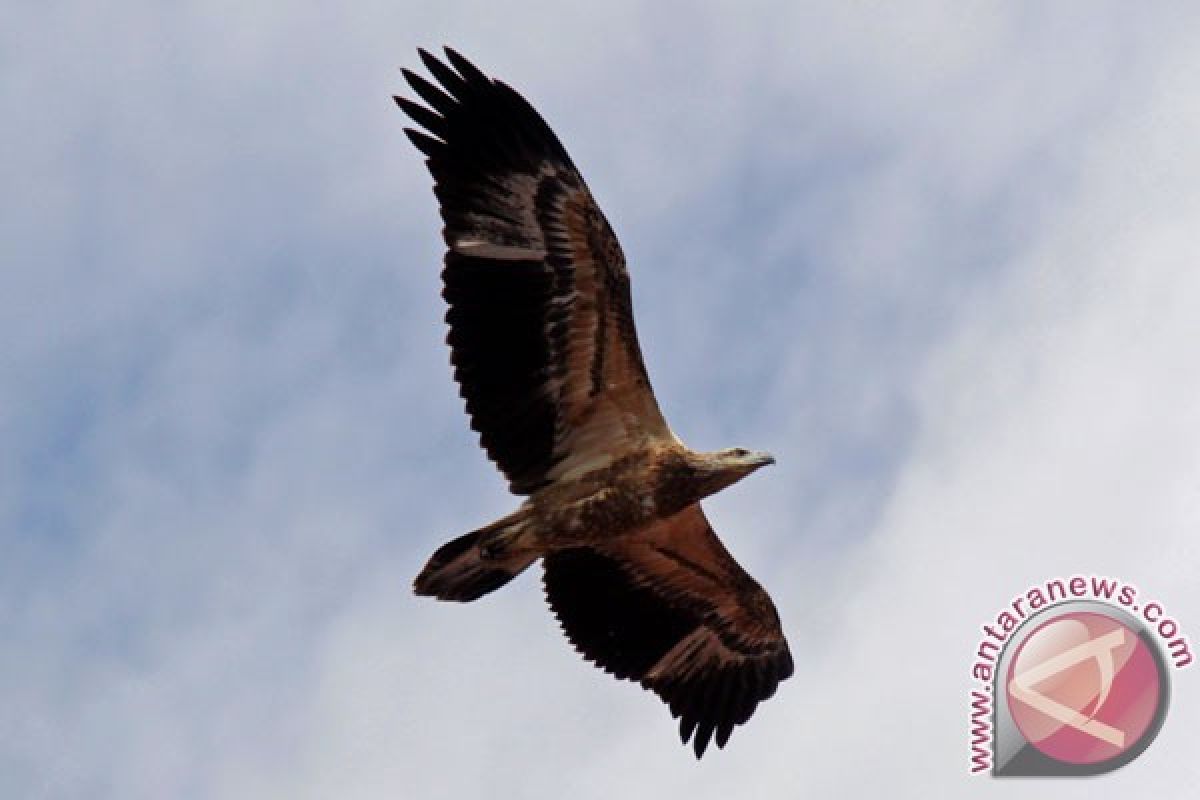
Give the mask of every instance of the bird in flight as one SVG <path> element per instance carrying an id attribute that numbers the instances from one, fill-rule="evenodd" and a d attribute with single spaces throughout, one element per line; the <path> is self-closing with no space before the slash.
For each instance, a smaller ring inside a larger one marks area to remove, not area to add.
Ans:
<path id="1" fill-rule="evenodd" d="M 657 693 L 680 723 L 680 737 L 700 758 L 712 739 L 719 748 L 794 669 L 774 604 L 760 585 L 737 564 L 713 531 L 699 502 L 774 460 L 769 454 L 736 448 L 704 453 L 688 449 L 669 428 L 656 402 L 639 349 L 624 255 L 613 232 L 563 145 L 540 115 L 512 88 L 487 76 L 448 47 L 444 62 L 420 49 L 420 58 L 438 85 L 406 69 L 403 76 L 424 105 L 399 96 L 395 102 L 421 129 L 405 128 L 433 177 L 447 247 L 442 275 L 451 360 L 471 424 L 487 453 L 524 501 L 514 513 L 447 543 L 435 552 L 414 582 L 415 593 L 449 601 L 470 602 L 502 586 L 541 558 L 546 599 L 569 640 L 584 657 L 618 678 L 632 680 Z"/>

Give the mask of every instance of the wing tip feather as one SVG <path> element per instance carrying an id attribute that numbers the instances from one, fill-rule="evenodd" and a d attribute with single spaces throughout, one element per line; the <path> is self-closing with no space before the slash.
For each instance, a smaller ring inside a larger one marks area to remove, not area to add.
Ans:
<path id="1" fill-rule="evenodd" d="M 408 127 L 404 127 L 404 132 L 414 146 L 428 158 L 432 159 L 440 155 L 446 145 L 440 140 L 422 131 Z"/>

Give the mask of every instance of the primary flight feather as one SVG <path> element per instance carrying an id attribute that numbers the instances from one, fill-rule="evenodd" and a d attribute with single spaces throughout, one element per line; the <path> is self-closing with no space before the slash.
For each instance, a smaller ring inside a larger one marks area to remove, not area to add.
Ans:
<path id="1" fill-rule="evenodd" d="M 658 694 L 680 721 L 680 737 L 701 757 L 712 739 L 720 748 L 793 671 L 792 659 L 772 600 L 721 545 L 698 502 L 774 460 L 768 454 L 737 448 L 708 453 L 691 451 L 673 434 L 658 408 L 642 359 L 633 320 L 629 279 L 620 245 L 565 149 L 539 114 L 509 86 L 489 78 L 459 54 L 446 47 L 446 64 L 421 49 L 420 58 L 437 84 L 405 69 L 404 77 L 424 105 L 399 96 L 395 101 L 422 129 L 405 129 L 433 175 L 447 249 L 442 276 L 453 371 L 482 446 L 524 501 L 516 512 L 439 548 L 415 580 L 417 594 L 468 602 L 497 589 L 541 558 L 546 598 L 570 641 L 583 656 L 619 678 L 634 680 Z"/>

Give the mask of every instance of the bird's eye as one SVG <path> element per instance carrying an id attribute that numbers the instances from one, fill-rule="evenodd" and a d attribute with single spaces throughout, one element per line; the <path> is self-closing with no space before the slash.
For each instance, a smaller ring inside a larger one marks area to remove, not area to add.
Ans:
<path id="1" fill-rule="evenodd" d="M 735 448 L 732 450 L 732 454 L 736 457 L 743 457 L 748 455 L 748 451 L 744 448 Z"/>

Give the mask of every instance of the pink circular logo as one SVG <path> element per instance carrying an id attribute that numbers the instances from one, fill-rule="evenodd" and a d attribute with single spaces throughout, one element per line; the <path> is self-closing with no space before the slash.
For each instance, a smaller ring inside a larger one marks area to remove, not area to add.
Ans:
<path id="1" fill-rule="evenodd" d="M 1026 741 L 1053 760 L 1073 764 L 1094 764 L 1118 757 L 1138 745 L 1156 720 L 1163 691 L 1154 655 L 1135 631 L 1109 615 L 1077 610 L 1056 616 L 1037 627 L 1021 644 L 1009 666 L 1005 684 L 1011 716 Z"/>

